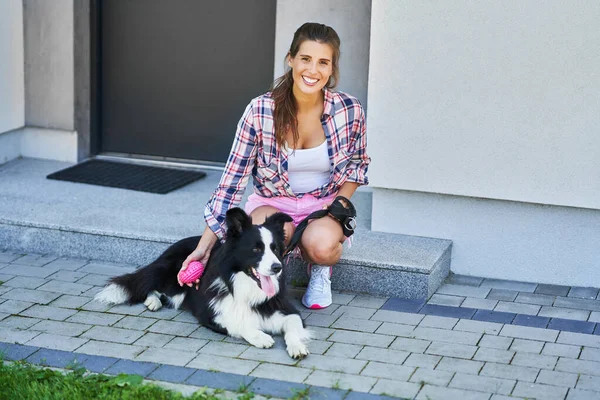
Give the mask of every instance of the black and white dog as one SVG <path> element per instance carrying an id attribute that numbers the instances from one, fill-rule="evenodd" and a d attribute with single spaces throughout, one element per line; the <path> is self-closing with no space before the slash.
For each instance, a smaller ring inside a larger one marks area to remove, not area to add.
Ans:
<path id="1" fill-rule="evenodd" d="M 270 348 L 275 342 L 269 334 L 284 334 L 288 354 L 294 358 L 302 358 L 309 354 L 307 343 L 310 338 L 309 331 L 305 329 L 299 313 L 285 297 L 284 288 L 285 279 L 282 272 L 282 257 L 284 249 L 284 224 L 293 220 L 288 214 L 278 213 L 271 216 L 261 225 L 253 225 L 250 217 L 238 207 L 228 211 L 226 216 L 227 236 L 225 243 L 217 242 L 201 278 L 199 290 L 185 286 L 181 288 L 177 281 L 177 275 L 185 259 L 195 249 L 200 236 L 186 238 L 172 245 L 152 263 L 132 273 L 112 278 L 107 286 L 94 298 L 101 302 L 113 304 L 129 304 L 144 303 L 149 310 L 156 311 L 164 305 L 177 309 L 182 308 L 191 311 L 201 324 L 217 332 L 243 339 L 258 348 Z"/>

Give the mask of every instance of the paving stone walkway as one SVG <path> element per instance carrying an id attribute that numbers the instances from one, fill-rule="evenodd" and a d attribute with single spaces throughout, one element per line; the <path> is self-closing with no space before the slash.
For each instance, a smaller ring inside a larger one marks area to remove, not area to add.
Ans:
<path id="1" fill-rule="evenodd" d="M 290 359 L 279 336 L 273 349 L 255 349 L 242 341 L 223 336 L 200 326 L 187 313 L 173 310 L 148 311 L 142 305 L 106 307 L 92 299 L 109 277 L 134 270 L 137 266 L 112 264 L 91 260 L 74 260 L 42 255 L 0 252 L 0 349 L 8 359 L 25 359 L 34 363 L 65 367 L 75 359 L 90 371 L 108 373 L 137 373 L 151 379 L 183 385 L 217 387 L 234 391 L 243 385 L 259 395 L 286 398 L 309 387 L 311 399 L 362 399 L 394 397 L 413 399 L 492 399 L 600 399 L 600 302 L 597 289 L 564 287 L 485 279 L 453 275 L 427 302 L 341 293 L 334 293 L 334 304 L 325 310 L 301 312 L 315 337 L 309 347 L 312 355 L 301 361 Z M 302 291 L 292 289 L 291 293 L 299 309 Z"/>

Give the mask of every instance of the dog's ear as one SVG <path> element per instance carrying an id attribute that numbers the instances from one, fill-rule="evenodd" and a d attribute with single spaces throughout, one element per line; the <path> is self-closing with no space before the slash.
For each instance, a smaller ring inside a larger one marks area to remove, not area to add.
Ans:
<path id="1" fill-rule="evenodd" d="M 244 212 L 240 207 L 236 207 L 227 211 L 226 216 L 226 224 L 228 229 L 227 236 L 231 237 L 240 236 L 242 232 L 252 227 L 252 221 L 251 217 Z"/>
<path id="2" fill-rule="evenodd" d="M 292 222 L 293 221 L 292 217 L 285 213 L 277 212 L 268 217 L 265 221 L 263 225 L 273 231 L 280 233 L 283 238 L 284 232 L 284 224 L 288 222 Z"/>

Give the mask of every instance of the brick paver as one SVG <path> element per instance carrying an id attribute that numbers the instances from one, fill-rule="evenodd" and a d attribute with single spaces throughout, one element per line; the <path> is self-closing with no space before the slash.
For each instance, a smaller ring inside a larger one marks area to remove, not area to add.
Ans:
<path id="1" fill-rule="evenodd" d="M 562 357 L 573 358 L 578 358 L 581 351 L 581 346 L 568 345 L 564 344 L 554 343 L 545 343 L 542 350 L 542 354 L 549 355 L 554 355 Z"/>
<path id="2" fill-rule="evenodd" d="M 88 341 L 88 339 L 82 338 L 75 338 L 71 337 L 52 334 L 43 333 L 28 341 L 26 345 L 53 349 L 69 351 L 73 351 L 81 346 Z"/>
<path id="3" fill-rule="evenodd" d="M 307 369 L 298 367 L 264 363 L 255 368 L 249 375 L 259 377 L 270 379 L 276 376 L 285 377 L 286 381 L 302 383 L 313 371 L 312 369 Z M 327 372 L 319 371 L 318 373 L 322 376 L 326 376 Z M 329 386 L 318 383 L 312 383 L 321 386 Z M 313 372 L 317 373 L 317 370 Z M 350 376 L 354 377 L 356 376 L 352 375 Z"/>
<path id="4" fill-rule="evenodd" d="M 15 315 L 7 315 L 7 317 L 2 319 L 2 322 L 0 322 L 0 326 L 22 330 L 26 330 L 40 321 L 40 319 L 35 318 L 31 318 Z"/>
<path id="5" fill-rule="evenodd" d="M 503 337 L 485 334 L 484 334 L 479 343 L 478 342 L 478 346 L 482 348 L 491 348 L 503 350 L 507 350 L 511 345 L 514 339 L 507 337 Z"/>
<path id="6" fill-rule="evenodd" d="M 511 344 L 509 349 L 513 351 L 529 353 L 534 353 L 539 354 L 543 347 L 546 342 L 538 341 L 523 339 L 514 339 Z"/>
<path id="7" fill-rule="evenodd" d="M 0 280 L 4 281 L 3 285 L 7 288 L 18 288 L 35 289 L 41 286 L 46 283 L 46 280 L 41 278 L 22 276 L 17 276 L 12 278 L 7 279 L 3 280 L 0 276 Z"/>
<path id="8" fill-rule="evenodd" d="M 242 376 L 263 394 L 282 394 L 310 385 L 321 387 L 322 395 L 348 400 L 380 395 L 413 399 L 473 399 L 502 400 L 512 398 L 577 399 L 600 398 L 600 335 L 592 334 L 600 317 L 598 290 L 593 288 L 576 288 L 452 275 L 426 303 L 347 293 L 334 293 L 334 305 L 324 310 L 301 310 L 303 319 L 315 338 L 309 345 L 312 354 L 300 361 L 289 358 L 282 337 L 276 336 L 274 349 L 256 349 L 242 340 L 226 337 L 199 326 L 191 314 L 175 310 L 147 311 L 143 305 L 110 307 L 96 303 L 92 298 L 111 275 L 134 271 L 136 267 L 91 260 L 74 260 L 45 255 L 0 253 L 0 299 L 0 350 L 7 349 L 11 355 L 31 355 L 33 362 L 47 353 L 35 353 L 36 348 L 62 352 L 48 354 L 52 362 L 65 363 L 70 354 L 100 371 L 140 373 L 144 376 L 192 385 L 211 380 L 226 388 Z M 293 302 L 297 305 L 303 291 L 292 289 Z M 393 311 L 400 303 L 405 311 Z"/>
<path id="9" fill-rule="evenodd" d="M 435 370 L 428 368 L 417 368 L 413 374 L 410 379 L 411 382 L 429 384 L 437 386 L 447 386 L 452 378 L 456 372 L 452 372 L 440 370 Z"/>
<path id="10" fill-rule="evenodd" d="M 329 387 L 335 387 L 337 388 L 363 392 L 369 392 L 378 380 L 377 378 L 366 376 L 359 376 L 336 372 L 320 371 L 315 371 L 309 376 L 303 382 L 313 385 Z M 270 376 L 272 379 L 273 375 Z"/>
<path id="11" fill-rule="evenodd" d="M 507 394 L 511 393 L 516 383 L 516 379 L 505 379 L 488 377 L 477 375 L 472 375 L 461 373 L 457 373 L 450 382 L 449 386 L 455 388 L 482 391 L 492 393 Z"/>
<path id="12" fill-rule="evenodd" d="M 541 370 L 535 382 L 538 383 L 552 385 L 566 387 L 575 387 L 578 380 L 578 374 L 569 373 L 547 370 Z"/>
<path id="13" fill-rule="evenodd" d="M 116 328 L 101 326 L 94 326 L 89 330 L 83 333 L 81 337 L 103 341 L 121 343 L 127 344 L 131 344 L 143 335 L 144 332 L 127 329 Z"/>
<path id="14" fill-rule="evenodd" d="M 33 317 L 41 319 L 47 319 L 59 321 L 63 321 L 78 312 L 75 310 L 57 307 L 40 305 L 37 304 L 25 310 L 20 314 L 29 317 Z"/>

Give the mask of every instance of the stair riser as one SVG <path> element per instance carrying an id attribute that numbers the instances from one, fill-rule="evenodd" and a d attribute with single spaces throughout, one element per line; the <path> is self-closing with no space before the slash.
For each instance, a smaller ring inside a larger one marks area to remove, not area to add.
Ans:
<path id="1" fill-rule="evenodd" d="M 145 265 L 154 261 L 171 243 L 86 233 L 82 233 L 56 229 L 0 224 L 0 248 L 16 252 L 42 254 L 50 254 L 62 257 L 79 258 L 135 265 Z M 344 259 L 333 268 L 332 289 L 339 290 L 410 299 L 422 299 L 429 298 L 449 273 L 451 247 L 449 247 L 428 274 L 408 271 L 401 271 L 373 266 L 358 265 Z M 308 281 L 305 262 L 294 258 L 286 269 L 288 284 L 295 286 L 305 286 Z"/>
<path id="2" fill-rule="evenodd" d="M 450 263 L 450 257 L 445 257 L 437 263 L 430 275 L 419 273 L 392 270 L 383 268 L 371 267 L 344 262 L 338 263 L 333 269 L 331 280 L 332 284 L 332 289 L 336 290 L 409 299 L 424 299 L 429 298 L 449 273 Z M 295 287 L 305 287 L 309 279 L 307 273 L 306 263 L 295 260 L 287 264 L 286 278 L 288 284 Z"/>
<path id="3" fill-rule="evenodd" d="M 145 265 L 157 258 L 171 243 L 166 243 L 111 236 L 99 235 L 51 229 L 0 224 L 0 248 L 16 252 L 40 254 L 50 254 L 62 257 L 89 259 L 135 265 Z"/>

